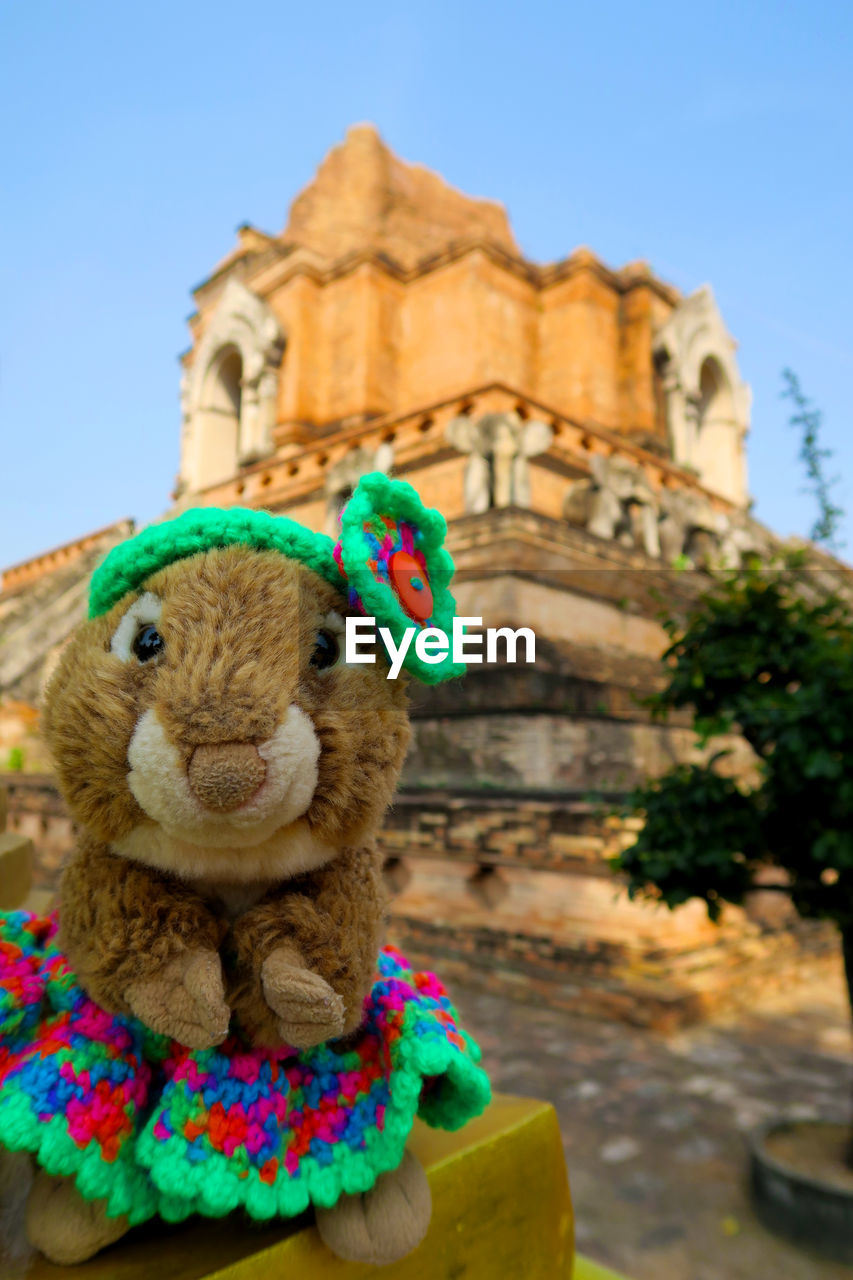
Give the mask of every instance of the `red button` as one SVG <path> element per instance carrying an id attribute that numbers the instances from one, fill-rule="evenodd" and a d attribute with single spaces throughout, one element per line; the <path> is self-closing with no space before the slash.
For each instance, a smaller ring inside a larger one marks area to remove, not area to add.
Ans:
<path id="1" fill-rule="evenodd" d="M 426 573 L 422 565 L 411 553 L 402 550 L 394 553 L 389 560 L 389 575 L 391 583 L 404 609 L 413 619 L 422 622 L 431 616 L 433 609 L 433 597 Z"/>

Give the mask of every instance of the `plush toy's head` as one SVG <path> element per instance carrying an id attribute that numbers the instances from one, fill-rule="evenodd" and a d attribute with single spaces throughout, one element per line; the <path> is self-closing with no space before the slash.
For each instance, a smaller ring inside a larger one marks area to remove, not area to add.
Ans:
<path id="1" fill-rule="evenodd" d="M 453 567 L 441 546 L 445 523 L 437 513 L 423 510 L 412 487 L 377 475 L 364 478 L 344 514 L 339 545 L 282 517 L 254 511 L 201 509 L 148 529 L 112 551 L 92 579 L 89 620 L 72 636 L 45 696 L 45 730 L 72 815 L 93 835 L 129 857 L 190 877 L 238 880 L 276 879 L 318 866 L 374 832 L 389 802 L 405 755 L 409 733 L 404 680 L 391 680 L 381 649 L 375 664 L 348 665 L 344 651 L 345 616 L 366 611 L 396 635 L 403 626 L 449 625 L 454 605 L 446 587 Z M 436 679 L 458 673 L 450 663 L 411 670 L 409 674 Z"/>

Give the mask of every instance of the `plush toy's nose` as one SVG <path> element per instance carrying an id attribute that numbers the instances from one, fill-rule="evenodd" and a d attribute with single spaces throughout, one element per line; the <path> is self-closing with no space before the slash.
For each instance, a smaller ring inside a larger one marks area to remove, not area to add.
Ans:
<path id="1" fill-rule="evenodd" d="M 191 790 L 204 807 L 215 812 L 226 813 L 237 809 L 251 799 L 258 791 L 266 778 L 266 763 L 252 743 L 244 742 L 202 744 L 195 748 L 190 758 L 187 770 L 188 779 Z"/>

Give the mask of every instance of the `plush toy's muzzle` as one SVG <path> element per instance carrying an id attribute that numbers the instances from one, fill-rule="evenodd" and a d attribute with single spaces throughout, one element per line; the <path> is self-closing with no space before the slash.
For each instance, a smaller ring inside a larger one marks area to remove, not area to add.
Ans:
<path id="1" fill-rule="evenodd" d="M 147 817 L 176 839 L 219 847 L 225 845 L 256 845 L 303 816 L 309 809 L 318 783 L 320 744 L 310 716 L 292 703 L 273 733 L 263 741 L 231 741 L 179 744 L 171 740 L 155 708 L 147 710 L 139 719 L 128 747 L 128 786 Z"/>

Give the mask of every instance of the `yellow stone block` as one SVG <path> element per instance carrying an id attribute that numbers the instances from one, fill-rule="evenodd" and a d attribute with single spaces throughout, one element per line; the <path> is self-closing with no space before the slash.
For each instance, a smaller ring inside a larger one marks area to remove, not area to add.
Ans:
<path id="1" fill-rule="evenodd" d="M 33 845 L 30 839 L 11 832 L 0 833 L 0 909 L 14 909 L 21 906 L 30 891 L 32 879 Z"/>
<path id="2" fill-rule="evenodd" d="M 428 1171 L 433 1197 L 433 1218 L 427 1237 L 416 1251 L 398 1263 L 381 1269 L 340 1261 L 325 1248 L 307 1215 L 289 1226 L 255 1227 L 236 1217 L 222 1221 L 194 1220 L 177 1228 L 151 1223 L 90 1262 L 68 1271 L 38 1259 L 24 1275 L 30 1280 L 108 1280 L 308 1280 L 462 1280 L 569 1280 L 572 1274 L 573 1218 L 557 1116 L 548 1103 L 498 1095 L 486 1113 L 454 1135 L 431 1130 L 418 1123 L 411 1144 Z"/>
<path id="3" fill-rule="evenodd" d="M 624 1280 L 626 1279 L 611 1270 L 580 1256 L 576 1258 L 573 1280 Z"/>

